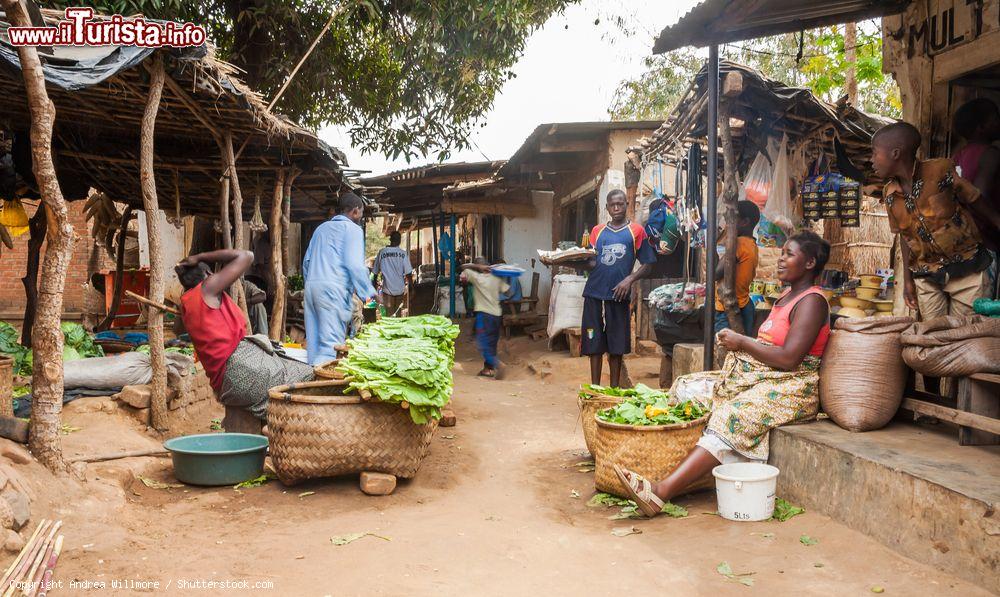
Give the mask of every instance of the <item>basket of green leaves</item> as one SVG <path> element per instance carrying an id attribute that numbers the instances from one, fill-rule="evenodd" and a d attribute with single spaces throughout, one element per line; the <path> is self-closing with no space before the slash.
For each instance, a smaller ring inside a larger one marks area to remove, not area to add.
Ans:
<path id="1" fill-rule="evenodd" d="M 636 395 L 625 398 L 620 404 L 600 411 L 595 415 L 596 428 L 595 441 L 595 484 L 598 490 L 618 495 L 627 495 L 624 489 L 613 469 L 616 464 L 650 479 L 662 479 L 673 471 L 695 446 L 709 421 L 710 407 L 696 400 L 673 401 L 668 391 L 650 389 L 640 384 L 634 391 Z M 695 487 L 700 487 L 701 481 Z"/>

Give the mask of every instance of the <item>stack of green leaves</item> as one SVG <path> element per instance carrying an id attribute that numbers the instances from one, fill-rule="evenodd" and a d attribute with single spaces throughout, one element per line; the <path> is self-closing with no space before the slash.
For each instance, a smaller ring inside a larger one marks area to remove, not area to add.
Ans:
<path id="1" fill-rule="evenodd" d="M 617 397 L 634 398 L 640 398 L 650 404 L 662 398 L 669 398 L 669 393 L 664 390 L 654 389 L 640 383 L 634 388 L 623 388 L 607 387 L 594 384 L 586 384 L 581 387 L 580 396 L 584 398 L 590 397 L 594 394 Z"/>
<path id="2" fill-rule="evenodd" d="M 64 336 L 63 361 L 70 361 L 94 357 L 103 357 L 104 353 L 102 348 L 95 343 L 93 339 L 79 323 L 65 322 L 60 325 Z M 14 375 L 28 376 L 32 374 L 33 360 L 33 355 L 32 351 L 18 343 L 19 334 L 13 326 L 5 322 L 0 322 L 0 353 L 14 359 L 13 369 Z"/>
<path id="3" fill-rule="evenodd" d="M 682 423 L 697 420 L 709 412 L 709 408 L 698 401 L 688 400 L 680 402 L 672 401 L 668 392 L 653 390 L 640 384 L 634 389 L 635 395 L 627 398 L 621 403 L 615 406 L 598 412 L 597 417 L 603 421 L 619 424 L 641 426 L 666 425 Z"/>
<path id="4" fill-rule="evenodd" d="M 60 325 L 64 336 L 64 346 L 63 357 L 64 361 L 75 360 L 83 358 L 103 357 L 105 355 L 102 347 L 97 345 L 80 323 L 64 322 Z"/>
<path id="5" fill-rule="evenodd" d="M 23 346 L 18 342 L 19 336 L 17 329 L 7 322 L 0 322 L 0 351 L 3 355 L 13 359 L 13 373 L 16 375 L 31 375 L 31 355 L 30 350 Z"/>
<path id="6" fill-rule="evenodd" d="M 450 401 L 452 389 L 451 357 L 441 349 L 438 343 L 429 338 L 398 338 L 389 340 L 369 334 L 349 341 L 350 351 L 340 362 L 336 370 L 350 378 L 349 389 L 367 390 L 384 402 L 397 403 L 408 402 L 411 419 L 417 424 L 423 424 L 441 417 L 441 408 Z"/>
<path id="7" fill-rule="evenodd" d="M 454 324 L 446 317 L 435 315 L 421 315 L 412 317 L 398 318 L 384 318 L 373 324 L 364 327 L 359 339 L 379 338 L 386 340 L 392 340 L 404 338 L 426 338 L 434 341 L 440 350 L 449 357 L 449 367 L 453 364 L 455 352 L 455 340 L 460 334 L 460 327 Z"/>

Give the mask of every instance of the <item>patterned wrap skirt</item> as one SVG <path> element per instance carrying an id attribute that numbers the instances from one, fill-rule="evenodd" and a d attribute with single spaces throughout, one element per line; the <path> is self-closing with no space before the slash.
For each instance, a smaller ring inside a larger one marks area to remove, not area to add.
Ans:
<path id="1" fill-rule="evenodd" d="M 819 410 L 819 381 L 820 357 L 808 356 L 795 371 L 779 371 L 764 364 L 743 351 L 734 351 L 727 355 L 719 381 L 715 386 L 713 398 L 713 410 L 705 433 L 716 436 L 736 452 L 752 460 L 767 460 L 769 453 L 769 431 L 775 427 L 814 420 Z"/>

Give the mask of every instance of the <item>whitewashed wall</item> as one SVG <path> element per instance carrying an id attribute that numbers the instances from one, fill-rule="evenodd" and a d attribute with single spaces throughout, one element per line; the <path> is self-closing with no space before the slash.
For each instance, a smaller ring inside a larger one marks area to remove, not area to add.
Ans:
<path id="1" fill-rule="evenodd" d="M 521 284 L 525 295 L 529 294 L 533 270 L 540 273 L 538 293 L 540 298 L 538 310 L 543 313 L 547 311 L 552 279 L 550 268 L 542 264 L 538 259 L 537 249 L 551 250 L 554 246 L 552 233 L 553 201 L 553 192 L 532 191 L 532 198 L 536 212 L 534 217 L 503 218 L 502 229 L 502 257 L 509 264 L 517 265 L 528 271 L 521 277 Z"/>

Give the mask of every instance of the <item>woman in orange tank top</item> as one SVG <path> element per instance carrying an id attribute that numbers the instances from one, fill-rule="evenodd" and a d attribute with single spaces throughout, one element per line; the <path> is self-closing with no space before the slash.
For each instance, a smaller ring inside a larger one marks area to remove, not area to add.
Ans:
<path id="1" fill-rule="evenodd" d="M 830 332 L 828 302 L 814 282 L 828 261 L 831 245 L 814 233 L 805 231 L 789 237 L 778 260 L 778 278 L 790 287 L 778 300 L 755 340 L 727 329 L 719 332 L 716 340 L 729 351 L 712 395 L 705 397 L 705 403 L 712 402 L 712 412 L 706 431 L 692 452 L 666 479 L 653 483 L 639 475 L 616 465 L 616 473 L 644 514 L 650 517 L 658 514 L 664 502 L 679 494 L 690 485 L 708 475 L 715 466 L 732 462 L 766 461 L 769 453 L 769 433 L 774 427 L 815 418 L 819 404 L 819 366 Z M 684 383 L 686 375 L 674 381 L 674 391 Z"/>

